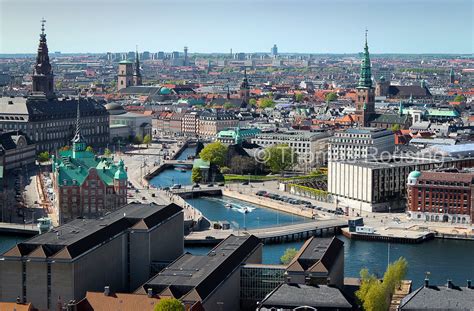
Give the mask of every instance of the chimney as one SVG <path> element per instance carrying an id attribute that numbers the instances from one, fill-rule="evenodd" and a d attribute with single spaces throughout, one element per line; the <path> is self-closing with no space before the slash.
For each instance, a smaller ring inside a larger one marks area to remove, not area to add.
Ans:
<path id="1" fill-rule="evenodd" d="M 471 280 L 467 280 L 467 288 L 470 289 L 472 288 L 472 284 Z"/>
<path id="2" fill-rule="evenodd" d="M 152 288 L 148 288 L 147 291 L 147 296 L 150 298 L 154 297 L 153 296 L 153 289 Z"/>
<path id="3" fill-rule="evenodd" d="M 427 278 L 425 278 L 424 283 L 424 287 L 429 287 L 429 279 Z"/>
<path id="4" fill-rule="evenodd" d="M 452 280 L 448 279 L 447 282 L 447 288 L 452 289 L 453 287 L 453 285 Z"/>
<path id="5" fill-rule="evenodd" d="M 104 289 L 104 294 L 105 296 L 109 296 L 110 294 L 110 287 L 109 286 L 105 286 Z"/>

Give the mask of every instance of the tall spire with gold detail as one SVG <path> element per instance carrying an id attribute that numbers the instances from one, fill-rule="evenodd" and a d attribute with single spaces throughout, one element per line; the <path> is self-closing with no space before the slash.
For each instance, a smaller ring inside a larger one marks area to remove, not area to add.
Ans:
<path id="1" fill-rule="evenodd" d="M 77 109 L 76 124 L 76 128 L 75 135 L 72 141 L 73 143 L 73 158 L 77 158 L 79 156 L 80 152 L 84 152 L 86 149 L 86 144 L 84 139 L 81 133 L 80 109 L 80 102 L 81 98 L 79 96 L 78 98 Z"/>
<path id="2" fill-rule="evenodd" d="M 46 20 L 43 18 L 41 21 L 41 31 L 39 44 L 37 53 L 36 62 L 34 68 L 32 80 L 33 80 L 33 86 L 32 91 L 35 93 L 43 93 L 49 98 L 54 97 L 54 78 L 52 69 L 49 58 L 45 30 L 44 28 Z"/>

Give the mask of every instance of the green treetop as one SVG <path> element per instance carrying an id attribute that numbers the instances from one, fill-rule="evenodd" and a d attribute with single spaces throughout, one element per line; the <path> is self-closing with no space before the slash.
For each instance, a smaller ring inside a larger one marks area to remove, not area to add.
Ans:
<path id="1" fill-rule="evenodd" d="M 227 146 L 218 141 L 216 141 L 205 146 L 201 151 L 199 155 L 202 160 L 207 161 L 211 163 L 216 165 L 221 166 L 223 165 L 227 154 Z"/>

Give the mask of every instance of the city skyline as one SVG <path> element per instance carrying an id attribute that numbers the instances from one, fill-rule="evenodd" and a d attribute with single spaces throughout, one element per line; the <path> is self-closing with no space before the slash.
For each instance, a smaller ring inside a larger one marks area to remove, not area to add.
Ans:
<path id="1" fill-rule="evenodd" d="M 268 52 L 275 43 L 281 53 L 348 54 L 361 52 L 365 28 L 369 28 L 369 41 L 372 54 L 469 54 L 473 52 L 472 2 L 463 0 L 449 1 L 428 1 L 378 1 L 367 0 L 357 3 L 346 1 L 312 1 L 300 0 L 295 2 L 281 1 L 260 1 L 252 2 L 245 0 L 237 2 L 212 0 L 197 4 L 189 0 L 152 2 L 146 0 L 140 1 L 135 5 L 126 7 L 126 19 L 121 16 L 126 4 L 122 1 L 112 7 L 112 1 L 102 1 L 97 4 L 89 0 L 70 3 L 62 1 L 18 1 L 0 0 L 2 20 L 0 27 L 0 53 L 34 53 L 40 30 L 40 21 L 43 16 L 47 20 L 46 31 L 50 50 L 65 53 L 95 53 L 132 51 L 137 44 L 141 51 L 181 51 L 183 46 L 189 46 L 189 53 L 227 53 L 232 49 L 234 53 L 243 52 Z M 72 18 L 68 12 L 75 12 L 76 19 Z M 230 12 L 242 12 L 241 16 Z"/>

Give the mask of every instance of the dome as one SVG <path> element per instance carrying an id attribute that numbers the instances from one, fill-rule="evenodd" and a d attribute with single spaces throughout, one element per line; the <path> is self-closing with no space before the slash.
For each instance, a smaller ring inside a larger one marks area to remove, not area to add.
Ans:
<path id="1" fill-rule="evenodd" d="M 409 179 L 416 179 L 420 177 L 421 176 L 421 172 L 420 172 L 416 170 L 414 171 L 412 171 L 408 176 Z"/>
<path id="2" fill-rule="evenodd" d="M 163 95 L 167 95 L 171 94 L 171 90 L 170 89 L 166 87 L 162 87 L 160 90 L 160 94 Z"/>
<path id="3" fill-rule="evenodd" d="M 115 115 L 122 114 L 126 112 L 123 106 L 117 103 L 109 103 L 104 106 L 109 113 L 110 114 Z"/>

